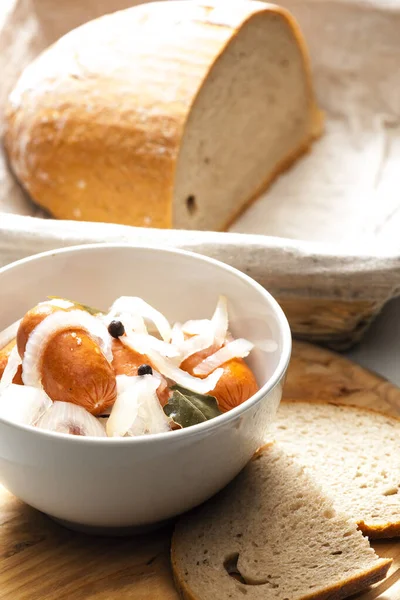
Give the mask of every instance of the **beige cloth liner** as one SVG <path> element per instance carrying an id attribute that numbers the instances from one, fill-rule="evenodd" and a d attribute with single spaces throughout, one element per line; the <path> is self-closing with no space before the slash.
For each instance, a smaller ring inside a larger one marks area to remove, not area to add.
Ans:
<path id="1" fill-rule="evenodd" d="M 44 217 L 43 213 L 30 203 L 7 169 L 4 155 L 0 153 L 0 266 L 34 253 L 63 246 L 101 241 L 132 242 L 190 249 L 227 262 L 254 277 L 280 298 L 317 301 L 372 302 L 375 314 L 389 298 L 400 293 L 400 92 L 400 1 L 285 0 L 281 4 L 289 8 L 298 19 L 309 45 L 319 101 L 327 116 L 326 133 L 314 146 L 312 151 L 279 179 L 231 228 L 232 233 L 176 232 L 140 229 L 109 224 L 70 222 L 28 217 Z M 7 96 L 20 71 L 43 49 L 68 30 L 96 16 L 140 3 L 128 0 L 0 0 L 0 71 L 3 77 L 0 92 L 0 116 Z"/>

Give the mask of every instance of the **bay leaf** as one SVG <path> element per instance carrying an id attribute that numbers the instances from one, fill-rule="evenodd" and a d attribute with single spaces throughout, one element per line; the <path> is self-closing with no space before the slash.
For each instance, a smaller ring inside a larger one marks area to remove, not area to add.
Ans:
<path id="1" fill-rule="evenodd" d="M 222 414 L 218 407 L 217 399 L 214 396 L 199 394 L 177 385 L 171 388 L 173 393 L 168 402 L 164 407 L 164 412 L 176 423 L 184 427 L 188 427 L 211 419 Z"/>

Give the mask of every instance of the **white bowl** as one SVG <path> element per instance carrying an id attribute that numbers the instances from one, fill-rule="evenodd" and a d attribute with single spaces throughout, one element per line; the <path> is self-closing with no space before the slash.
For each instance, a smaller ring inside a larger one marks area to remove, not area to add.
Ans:
<path id="1" fill-rule="evenodd" d="M 0 420 L 0 480 L 11 492 L 30 505 L 74 527 L 119 528 L 146 526 L 158 523 L 194 507 L 216 493 L 238 474 L 264 440 L 266 431 L 274 419 L 281 397 L 283 380 L 291 354 L 291 334 L 285 315 L 270 294 L 250 278 L 225 264 L 188 252 L 121 245 L 98 244 L 69 248 L 37 255 L 14 263 L 0 270 L 0 331 L 18 319 L 29 309 L 50 295 L 64 297 L 105 309 L 120 295 L 134 295 L 142 297 L 162 311 L 171 321 L 210 317 L 220 293 L 229 299 L 230 328 L 235 337 L 245 337 L 256 344 L 249 361 L 261 387 L 259 392 L 240 406 L 210 421 L 179 431 L 136 438 L 98 439 L 57 434 Z M 276 351 L 271 350 L 265 342 L 272 339 L 276 344 Z"/>

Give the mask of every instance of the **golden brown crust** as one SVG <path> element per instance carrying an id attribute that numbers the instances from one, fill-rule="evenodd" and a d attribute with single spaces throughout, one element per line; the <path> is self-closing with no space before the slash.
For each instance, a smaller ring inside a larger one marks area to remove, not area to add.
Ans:
<path id="1" fill-rule="evenodd" d="M 69 34 L 42 54 L 28 69 L 17 85 L 7 109 L 5 143 L 13 170 L 34 200 L 58 218 L 97 221 L 111 221 L 125 224 L 166 228 L 172 227 L 173 190 L 176 162 L 186 120 L 199 90 L 215 62 L 244 23 L 257 13 L 272 11 L 285 19 L 293 30 L 303 54 L 311 107 L 315 106 L 308 56 L 297 24 L 285 9 L 259 2 L 239 4 L 235 9 L 213 8 L 202 3 L 192 4 L 194 12 L 190 17 L 181 17 L 182 4 L 170 2 L 167 10 L 162 3 L 139 6 L 92 21 Z M 163 36 L 156 45 L 149 39 L 140 36 L 140 32 L 161 10 L 164 22 Z M 294 159 L 294 155 L 282 161 L 264 184 L 262 190 Z M 168 22 L 175 23 L 178 16 L 185 20 L 184 32 L 174 29 L 174 38 L 169 32 Z M 107 47 L 107 67 L 91 49 L 97 46 Z M 295 154 L 300 155 L 311 143 L 312 135 Z M 255 190 L 246 205 L 250 204 L 260 190 Z"/>
<path id="2" fill-rule="evenodd" d="M 285 399 L 281 402 L 285 404 L 296 405 L 306 404 L 319 405 L 330 405 L 342 407 L 350 410 L 355 409 L 359 411 L 364 411 L 371 414 L 376 415 L 382 416 L 388 419 L 393 421 L 400 422 L 400 416 L 389 415 L 370 407 L 362 407 L 355 404 L 353 405 L 349 403 L 340 402 L 340 397 L 331 402 L 326 400 L 319 401 L 317 400 L 310 400 L 309 402 L 305 400 L 299 400 Z"/>
<path id="3" fill-rule="evenodd" d="M 357 524 L 362 533 L 370 539 L 374 540 L 383 539 L 395 538 L 400 536 L 400 521 L 396 523 L 392 523 L 389 525 L 376 526 L 370 525 L 365 524 L 363 521 L 359 521 Z"/>
<path id="4" fill-rule="evenodd" d="M 380 559 L 375 567 L 359 574 L 358 576 L 346 579 L 342 579 L 336 584 L 326 588 L 323 592 L 317 592 L 303 597 L 302 600 L 342 600 L 363 590 L 386 577 L 388 571 L 392 563 L 392 559 Z M 202 600 L 202 598 L 193 594 L 186 583 L 177 563 L 176 554 L 176 539 L 175 531 L 172 538 L 171 551 L 171 561 L 175 585 L 181 597 L 185 600 Z M 253 587 L 249 584 L 249 588 Z M 242 592 L 239 596 L 242 597 Z"/>
<path id="5" fill-rule="evenodd" d="M 361 573 L 355 577 L 343 580 L 320 593 L 315 593 L 304 597 L 303 600 L 342 600 L 347 597 L 352 596 L 362 591 L 385 578 L 392 563 L 392 559 L 380 559 L 375 567 Z"/>

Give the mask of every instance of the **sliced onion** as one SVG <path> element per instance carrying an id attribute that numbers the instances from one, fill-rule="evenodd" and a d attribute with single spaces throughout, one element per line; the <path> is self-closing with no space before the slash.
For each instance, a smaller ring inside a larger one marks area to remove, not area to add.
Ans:
<path id="1" fill-rule="evenodd" d="M 49 305 L 64 309 L 70 308 L 74 306 L 73 302 L 60 298 L 53 298 L 39 303 L 39 306 L 45 305 Z"/>
<path id="2" fill-rule="evenodd" d="M 192 335 L 201 335 L 206 333 L 209 329 L 211 327 L 214 333 L 215 343 L 220 347 L 225 341 L 228 329 L 229 320 L 228 319 L 228 313 L 227 300 L 225 296 L 220 296 L 215 310 L 211 320 L 205 319 L 189 320 L 183 324 L 182 329 L 185 334 Z"/>
<path id="3" fill-rule="evenodd" d="M 7 364 L 0 380 L 0 393 L 6 387 L 12 384 L 13 379 L 17 372 L 19 366 L 21 365 L 22 361 L 18 352 L 16 344 L 12 349 L 9 355 L 8 359 Z"/>
<path id="4" fill-rule="evenodd" d="M 117 383 L 118 395 L 107 423 L 107 433 L 110 437 L 130 435 L 141 435 L 147 433 L 158 433 L 170 430 L 168 423 L 168 417 L 165 415 L 156 395 L 156 391 L 160 384 L 160 380 L 152 375 L 136 376 L 137 377 L 117 376 Z"/>
<path id="5" fill-rule="evenodd" d="M 125 312 L 110 312 L 100 318 L 107 328 L 112 320 L 118 320 L 122 322 L 127 333 L 133 331 L 140 334 L 147 335 L 148 331 L 144 319 L 139 315 L 135 315 Z"/>
<path id="6" fill-rule="evenodd" d="M 188 320 L 182 325 L 182 329 L 185 334 L 191 335 L 195 335 L 202 334 L 206 331 L 208 331 L 212 324 L 211 320 L 207 319 L 199 319 L 197 320 Z"/>
<path id="7" fill-rule="evenodd" d="M 140 400 L 138 414 L 137 418 L 129 429 L 127 433 L 129 437 L 147 434 L 151 434 L 167 432 L 171 430 L 169 423 L 170 419 L 166 415 L 163 410 L 158 399 L 157 395 L 154 390 L 148 396 L 144 397 Z"/>
<path id="8" fill-rule="evenodd" d="M 117 376 L 117 398 L 113 406 L 107 422 L 106 430 L 109 437 L 119 437 L 124 436 L 135 420 L 138 414 L 139 404 L 140 385 L 141 377 Z M 147 378 L 145 383 L 149 384 Z"/>
<path id="9" fill-rule="evenodd" d="M 195 377 L 184 371 L 178 367 L 169 359 L 162 356 L 156 352 L 152 351 L 147 353 L 147 355 L 156 369 L 164 376 L 172 380 L 179 385 L 197 393 L 204 394 L 214 389 L 217 384 L 219 379 L 223 373 L 223 369 L 217 369 L 206 378 L 202 379 Z"/>
<path id="10" fill-rule="evenodd" d="M 184 342 L 185 340 L 184 332 L 181 324 L 177 322 L 178 323 L 175 323 L 172 329 L 171 336 L 171 344 L 175 346 L 178 346 Z"/>
<path id="11" fill-rule="evenodd" d="M 140 354 L 148 354 L 149 351 L 155 351 L 164 356 L 172 358 L 175 357 L 181 357 L 176 347 L 157 338 L 151 335 L 136 334 L 134 331 L 126 335 L 119 338 L 122 343 Z"/>
<path id="12" fill-rule="evenodd" d="M 128 389 L 130 385 L 132 385 L 133 376 L 123 375 L 117 375 L 116 377 L 117 391 L 117 397 Z"/>
<path id="13" fill-rule="evenodd" d="M 225 296 L 220 296 L 214 313 L 211 320 L 214 330 L 215 342 L 218 346 L 222 346 L 225 340 L 227 334 L 229 321 L 228 316 L 227 300 Z"/>
<path id="14" fill-rule="evenodd" d="M 154 377 L 159 381 L 159 385 L 157 389 L 157 394 L 158 398 L 162 397 L 163 394 L 165 390 L 169 387 L 166 378 L 160 373 L 154 369 L 153 370 L 153 377 Z"/>
<path id="15" fill-rule="evenodd" d="M 213 372 L 214 370 L 233 358 L 244 358 L 250 353 L 254 346 L 252 343 L 242 338 L 239 338 L 227 344 L 218 350 L 218 351 L 204 359 L 201 363 L 195 367 L 194 372 L 197 375 L 207 375 Z"/>
<path id="16" fill-rule="evenodd" d="M 51 400 L 44 391 L 44 390 L 28 386 L 17 385 L 12 383 L 5 388 L 1 390 L 0 397 L 0 417 L 4 418 L 15 423 L 27 425 L 34 425 L 36 422 L 53 404 Z"/>
<path id="17" fill-rule="evenodd" d="M 171 338 L 171 327 L 167 319 L 157 310 L 142 299 L 138 297 L 122 296 L 115 301 L 109 311 L 109 316 L 127 313 L 134 315 L 138 315 L 154 323 L 162 338 L 166 342 L 170 342 Z"/>
<path id="18" fill-rule="evenodd" d="M 148 335 L 148 331 L 144 320 L 142 316 L 138 315 L 133 315 L 128 313 L 124 313 L 120 315 L 120 320 L 123 322 L 125 330 L 129 331 L 133 331 L 139 334 Z"/>
<path id="19" fill-rule="evenodd" d="M 109 416 L 107 415 L 103 416 L 102 414 L 101 416 L 97 416 L 96 418 L 105 430 L 106 430 L 106 427 Z"/>
<path id="20" fill-rule="evenodd" d="M 105 430 L 101 422 L 82 407 L 72 403 L 55 401 L 49 409 L 39 420 L 36 425 L 39 428 L 60 433 L 66 433 L 74 435 L 97 437 L 107 437 Z"/>
<path id="21" fill-rule="evenodd" d="M 75 310 L 67 312 L 58 311 L 51 314 L 35 327 L 28 339 L 22 363 L 23 369 L 23 373 L 22 378 L 25 385 L 31 385 L 35 387 L 40 387 L 41 383 L 41 379 L 40 366 L 43 354 L 49 340 L 58 332 L 72 328 L 85 330 L 99 345 L 106 358 L 111 362 L 113 358 L 111 348 L 111 338 L 105 325 L 97 318 L 82 310 Z"/>
<path id="22" fill-rule="evenodd" d="M 181 363 L 187 358 L 198 352 L 202 351 L 212 346 L 214 342 L 214 336 L 213 332 L 211 328 L 209 328 L 208 332 L 201 334 L 192 336 L 192 337 L 184 341 L 178 348 L 181 356 Z"/>

